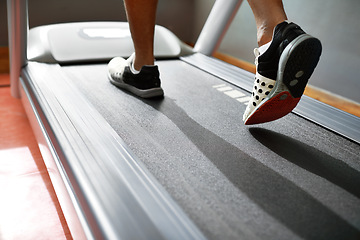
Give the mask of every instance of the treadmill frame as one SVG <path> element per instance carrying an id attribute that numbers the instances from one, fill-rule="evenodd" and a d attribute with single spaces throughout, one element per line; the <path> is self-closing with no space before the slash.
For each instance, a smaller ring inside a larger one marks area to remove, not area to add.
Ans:
<path id="1" fill-rule="evenodd" d="M 26 53 L 27 49 L 28 23 L 27 0 L 7 0 L 8 5 L 11 91 L 14 97 L 21 98 L 36 136 L 43 157 L 47 167 L 55 172 L 50 176 L 72 235 L 76 239 L 118 238 L 127 237 L 148 238 L 152 236 L 162 239 L 204 239 L 201 233 L 157 182 L 100 115 L 90 106 L 79 92 L 73 88 L 57 64 L 28 63 Z M 242 1 L 217 0 L 194 49 L 199 53 L 181 59 L 246 90 L 251 92 L 253 75 L 249 73 L 245 81 L 237 81 L 233 76 L 239 73 L 238 69 L 222 62 L 205 56 L 213 53 L 219 45 L 225 32 Z M 304 96 L 296 109 L 296 113 L 315 122 L 360 144 L 360 122 L 359 118 Z M 88 166 L 95 171 L 100 169 L 95 167 L 100 163 L 111 171 L 119 171 L 117 175 L 100 174 L 98 181 L 111 186 L 104 187 L 91 180 L 95 177 L 86 170 Z M 120 197 L 112 191 L 116 189 L 124 189 L 123 204 L 109 201 Z M 224 15 L 220 23 L 215 25 L 211 24 L 221 11 Z M 134 233 L 132 226 L 135 222 L 141 227 L 151 226 Z M 129 221 L 126 217 L 120 218 L 122 212 L 127 212 L 133 221 Z M 76 128 L 82 126 L 94 130 L 90 133 Z M 71 100 L 64 97 L 64 91 L 72 92 Z M 122 170 L 117 169 L 120 158 L 122 165 Z M 119 223 L 127 225 L 119 231 Z M 49 74 L 53 70 L 57 71 L 59 75 Z M 86 117 L 79 116 L 78 111 L 83 112 Z M 106 153 L 106 159 L 98 152 Z M 42 80 L 34 83 L 34 78 Z M 87 166 L 82 166 L 85 158 Z M 53 110 L 52 105 L 60 107 Z M 70 102 L 78 103 L 75 107 Z M 208 37 L 213 41 L 205 41 Z"/>

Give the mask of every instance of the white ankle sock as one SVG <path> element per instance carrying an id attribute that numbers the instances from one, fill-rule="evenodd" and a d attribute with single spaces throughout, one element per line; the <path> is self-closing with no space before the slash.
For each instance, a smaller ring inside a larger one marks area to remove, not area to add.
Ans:
<path id="1" fill-rule="evenodd" d="M 258 48 L 260 54 L 258 55 L 262 55 L 265 51 L 266 53 L 266 51 L 269 47 L 271 45 L 272 41 L 269 42 L 263 45 Z"/>
<path id="2" fill-rule="evenodd" d="M 130 67 L 131 72 L 134 74 L 137 74 L 141 71 L 136 70 L 134 66 L 134 62 L 131 62 Z"/>

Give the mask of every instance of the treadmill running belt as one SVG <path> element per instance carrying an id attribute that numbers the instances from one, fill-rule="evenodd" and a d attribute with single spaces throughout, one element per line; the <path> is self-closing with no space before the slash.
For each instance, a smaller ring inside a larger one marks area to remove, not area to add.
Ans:
<path id="1" fill-rule="evenodd" d="M 106 64 L 71 66 L 61 68 L 73 79 L 75 84 L 109 123 L 143 163 L 205 235 L 211 239 L 360 239 L 360 176 L 359 145 L 293 114 L 273 122 L 249 127 L 243 124 L 241 118 L 246 106 L 248 93 L 180 60 L 158 61 L 165 95 L 163 99 L 144 100 L 118 89 L 107 80 Z"/>

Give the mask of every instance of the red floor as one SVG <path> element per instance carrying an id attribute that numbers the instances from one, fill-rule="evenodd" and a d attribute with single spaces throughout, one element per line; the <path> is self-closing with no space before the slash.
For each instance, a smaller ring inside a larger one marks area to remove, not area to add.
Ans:
<path id="1" fill-rule="evenodd" d="M 42 158 L 35 138 L 20 100 L 10 97 L 9 79 L 8 75 L 0 74 L 0 240 L 15 239 L 56 239 L 72 239 L 57 198 L 49 177 L 47 169 Z"/>

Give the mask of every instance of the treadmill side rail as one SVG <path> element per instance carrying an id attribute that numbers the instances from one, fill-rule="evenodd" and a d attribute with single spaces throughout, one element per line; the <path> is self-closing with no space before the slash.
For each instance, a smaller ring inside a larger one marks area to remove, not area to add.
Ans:
<path id="1" fill-rule="evenodd" d="M 48 169 L 50 178 L 65 218 L 66 223 L 73 239 L 86 239 L 86 236 L 89 236 L 90 230 L 82 228 L 87 224 L 80 224 L 85 219 L 81 218 L 82 215 L 79 206 L 73 204 L 75 196 L 72 193 L 71 187 L 64 172 L 59 170 L 63 167 L 60 165 L 59 157 L 56 151 L 56 144 L 54 141 L 54 136 L 51 136 L 52 132 L 50 126 L 48 125 L 42 110 L 38 103 L 33 91 L 28 91 L 32 88 L 27 80 L 25 82 L 21 76 L 20 81 L 20 89 L 21 99 L 28 118 L 38 143 L 39 149 L 47 169 Z M 84 233 L 88 230 L 88 234 Z"/>
<path id="2" fill-rule="evenodd" d="M 332 131 L 357 143 L 360 143 L 360 118 L 311 98 L 307 96 L 303 96 L 296 108 L 292 111 L 296 114 Z M 254 74 L 214 58 L 210 58 L 202 54 L 198 53 L 190 56 L 182 57 L 182 60 L 224 80 L 251 93 L 253 85 Z"/>
<path id="3" fill-rule="evenodd" d="M 64 180 L 70 187 L 71 191 L 70 195 L 74 195 L 73 201 L 80 214 L 79 218 L 84 219 L 83 224 L 88 239 L 205 239 L 203 235 L 162 187 L 127 147 L 123 141 L 76 87 L 70 83 L 76 79 L 63 72 L 59 65 L 30 62 L 22 72 L 24 83 L 37 101 L 41 111 L 40 115 L 50 131 L 46 135 L 49 141 L 49 148 L 54 148 L 54 159 L 59 161 L 57 165 L 64 176 Z"/>

